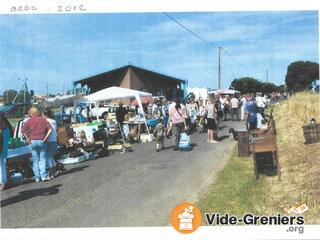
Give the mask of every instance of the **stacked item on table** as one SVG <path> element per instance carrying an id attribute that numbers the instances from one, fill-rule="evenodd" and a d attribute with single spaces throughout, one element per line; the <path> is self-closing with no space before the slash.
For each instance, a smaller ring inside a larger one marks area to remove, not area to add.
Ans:
<path id="1" fill-rule="evenodd" d="M 104 145 L 107 145 L 107 134 L 105 131 L 105 122 L 97 120 L 91 123 L 73 125 L 73 130 L 74 134 L 72 138 L 69 139 L 67 144 L 59 149 L 59 162 L 63 164 L 71 164 L 78 163 L 93 159 L 99 156 L 105 155 L 101 149 L 97 149 L 95 142 L 100 142 L 105 140 L 105 144 L 102 144 L 102 148 L 104 148 Z M 102 137 L 101 131 L 102 131 L 106 134 Z"/>
<path id="2" fill-rule="evenodd" d="M 68 126 L 64 127 L 59 127 L 58 130 L 58 142 L 59 144 L 63 144 L 63 145 L 68 143 L 69 140 L 74 137 L 73 129 Z"/>
<path id="3" fill-rule="evenodd" d="M 145 120 L 141 117 L 138 116 L 140 115 L 136 115 L 134 116 L 129 118 L 129 122 L 141 122 Z"/>

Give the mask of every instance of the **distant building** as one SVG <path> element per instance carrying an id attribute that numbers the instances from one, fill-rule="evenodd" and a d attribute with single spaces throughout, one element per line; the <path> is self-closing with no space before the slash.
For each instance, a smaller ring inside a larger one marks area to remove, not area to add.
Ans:
<path id="1" fill-rule="evenodd" d="M 109 87 L 114 86 L 132 89 L 151 93 L 154 96 L 165 96 L 168 100 L 178 97 L 183 97 L 187 90 L 187 81 L 155 72 L 145 69 L 131 65 L 128 65 L 93 76 L 80 80 L 74 82 L 74 93 L 83 92 L 84 90 L 86 94 L 93 93 L 98 91 Z"/>
<path id="2" fill-rule="evenodd" d="M 206 88 L 190 87 L 188 87 L 188 94 L 194 94 L 195 98 L 195 99 L 199 100 L 197 99 L 206 99 L 208 95 L 208 90 L 210 89 Z"/>

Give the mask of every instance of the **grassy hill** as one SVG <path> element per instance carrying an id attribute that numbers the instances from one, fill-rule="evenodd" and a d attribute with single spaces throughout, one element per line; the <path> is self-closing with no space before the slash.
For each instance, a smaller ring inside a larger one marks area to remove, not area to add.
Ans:
<path id="1" fill-rule="evenodd" d="M 288 208 L 297 203 L 306 203 L 310 209 L 303 214 L 306 224 L 320 224 L 320 143 L 304 145 L 303 131 L 302 126 L 309 123 L 310 119 L 314 116 L 320 123 L 320 101 L 319 94 L 314 94 L 303 92 L 295 95 L 273 107 L 277 130 L 277 138 L 282 177 L 279 183 L 277 176 L 272 176 L 260 175 L 260 179 L 256 181 L 254 175 L 252 157 L 242 158 L 237 158 L 237 149 L 234 150 L 233 156 L 229 163 L 219 174 L 215 182 L 201 197 L 197 204 L 200 208 L 202 212 L 212 212 L 229 213 L 239 216 L 249 212 L 258 215 L 273 215 L 279 213 L 286 215 L 284 208 Z"/>

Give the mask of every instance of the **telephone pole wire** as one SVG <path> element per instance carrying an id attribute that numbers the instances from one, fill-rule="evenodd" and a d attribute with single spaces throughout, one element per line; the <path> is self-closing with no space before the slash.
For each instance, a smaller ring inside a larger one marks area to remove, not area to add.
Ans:
<path id="1" fill-rule="evenodd" d="M 47 99 L 49 96 L 49 92 L 48 85 L 48 81 L 46 81 L 46 91 Z"/>

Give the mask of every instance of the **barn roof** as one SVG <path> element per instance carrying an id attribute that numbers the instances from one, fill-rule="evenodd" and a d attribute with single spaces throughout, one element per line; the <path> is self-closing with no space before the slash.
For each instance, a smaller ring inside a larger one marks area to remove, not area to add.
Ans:
<path id="1" fill-rule="evenodd" d="M 185 80 L 180 79 L 166 75 L 156 72 L 142 68 L 141 68 L 130 64 L 125 66 L 118 68 L 99 74 L 80 80 L 73 82 L 76 84 L 87 84 L 98 79 L 104 78 L 103 79 L 104 81 L 113 80 L 114 78 L 118 78 L 119 76 L 123 76 L 127 71 L 130 68 L 134 70 L 135 72 L 139 73 L 148 74 L 156 77 L 160 79 L 172 80 L 173 81 L 185 83 Z"/>

